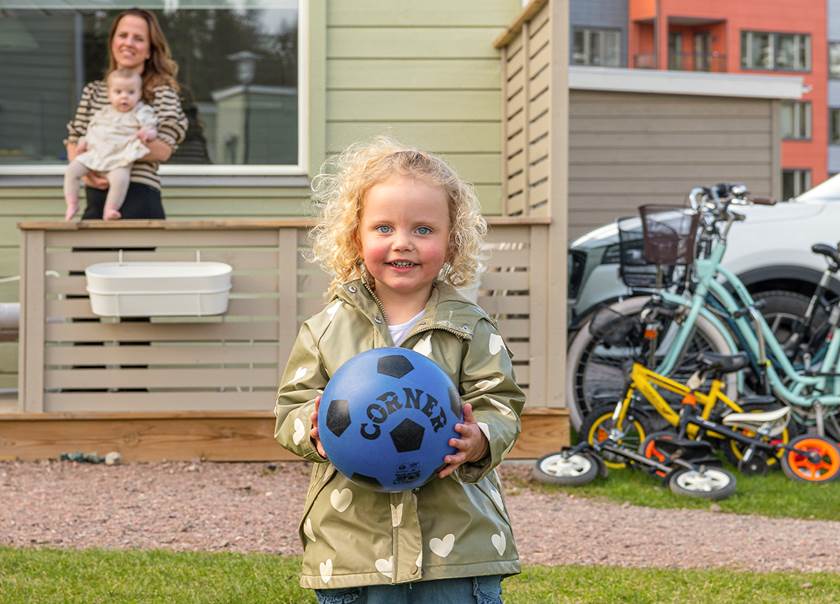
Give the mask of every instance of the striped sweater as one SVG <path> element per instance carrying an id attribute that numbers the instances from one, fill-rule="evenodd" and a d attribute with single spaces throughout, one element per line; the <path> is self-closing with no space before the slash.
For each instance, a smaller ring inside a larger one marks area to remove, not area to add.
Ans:
<path id="1" fill-rule="evenodd" d="M 169 86 L 159 86 L 154 89 L 155 96 L 151 104 L 158 122 L 157 137 L 174 149 L 184 140 L 189 122 L 185 115 L 177 92 Z M 68 135 L 66 143 L 75 143 L 86 134 L 89 123 L 94 113 L 108 104 L 107 87 L 105 80 L 89 82 L 84 89 L 74 117 L 67 125 Z M 130 180 L 160 190 L 160 179 L 157 173 L 160 162 L 137 161 L 133 164 Z"/>

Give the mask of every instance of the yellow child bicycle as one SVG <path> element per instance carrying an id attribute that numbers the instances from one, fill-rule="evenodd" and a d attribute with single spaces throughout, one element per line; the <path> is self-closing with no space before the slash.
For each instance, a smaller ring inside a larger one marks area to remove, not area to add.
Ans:
<path id="1" fill-rule="evenodd" d="M 814 435 L 804 435 L 794 439 L 788 427 L 791 409 L 774 403 L 771 397 L 758 396 L 740 404 L 725 395 L 723 375 L 744 369 L 750 363 L 746 354 L 726 355 L 703 351 L 696 359 L 699 368 L 684 385 L 634 362 L 629 374 L 630 380 L 625 396 L 618 404 L 600 406 L 587 416 L 581 428 L 581 441 L 593 444 L 609 439 L 627 446 L 638 446 L 640 454 L 657 456 L 652 437 L 662 439 L 662 433 L 654 431 L 654 419 L 676 429 L 680 436 L 722 444 L 724 453 L 743 473 L 763 473 L 781 460 L 783 469 L 789 477 L 810 482 L 823 482 L 835 478 L 840 472 L 840 450 L 827 439 Z M 611 468 L 624 468 L 623 459 L 604 457 L 603 462 Z M 648 403 L 660 418 L 654 418 L 644 411 L 643 403 Z M 710 378 L 708 391 L 698 390 Z M 671 405 L 675 398 L 679 404 L 679 412 Z"/>
<path id="2" fill-rule="evenodd" d="M 580 439 L 592 443 L 604 440 L 611 431 L 617 430 L 624 445 L 639 447 L 651 432 L 669 428 L 677 429 L 680 420 L 679 403 L 692 400 L 697 406 L 697 413 L 702 419 L 718 422 L 726 415 L 734 413 L 762 413 L 782 408 L 772 396 L 756 395 L 737 402 L 726 396 L 723 375 L 736 372 L 748 366 L 749 358 L 745 355 L 724 355 L 704 351 L 697 356 L 698 370 L 683 384 L 658 373 L 635 361 L 629 372 L 629 384 L 620 405 L 611 404 L 599 405 L 586 416 L 581 427 Z M 717 444 L 723 444 L 723 452 L 734 465 L 743 465 L 744 445 L 736 440 L 725 439 L 719 434 L 712 432 L 705 435 Z M 773 438 L 773 442 L 788 443 L 794 435 L 791 427 L 785 425 L 784 429 Z M 686 436 L 697 440 L 700 430 L 697 425 L 689 425 Z M 606 459 L 607 467 L 624 468 L 623 461 Z M 707 392 L 699 391 L 707 376 L 711 378 Z M 765 470 L 759 464 L 754 468 L 740 468 L 747 472 Z M 774 457 L 765 461 L 766 466 L 774 466 L 778 460 Z M 760 454 L 754 459 L 759 463 Z M 748 434 L 752 431 L 744 428 Z"/>

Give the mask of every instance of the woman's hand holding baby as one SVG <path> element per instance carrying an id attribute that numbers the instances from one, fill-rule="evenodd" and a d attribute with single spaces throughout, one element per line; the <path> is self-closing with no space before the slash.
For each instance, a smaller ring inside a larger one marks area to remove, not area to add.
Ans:
<path id="1" fill-rule="evenodd" d="M 90 171 L 82 177 L 83 183 L 87 186 L 104 190 L 108 188 L 109 184 L 107 179 L 100 172 Z M 87 144 L 84 138 L 80 138 L 76 143 L 67 143 L 67 150 L 68 160 L 72 162 L 77 156 L 87 150 Z"/>
<path id="2" fill-rule="evenodd" d="M 460 439 L 450 439 L 449 444 L 458 450 L 456 454 L 445 456 L 444 461 L 447 465 L 437 474 L 441 479 L 450 475 L 465 463 L 478 461 L 484 458 L 489 452 L 489 442 L 480 428 L 473 414 L 471 404 L 466 403 L 463 407 L 464 422 L 455 425 L 455 430 L 461 435 Z"/>

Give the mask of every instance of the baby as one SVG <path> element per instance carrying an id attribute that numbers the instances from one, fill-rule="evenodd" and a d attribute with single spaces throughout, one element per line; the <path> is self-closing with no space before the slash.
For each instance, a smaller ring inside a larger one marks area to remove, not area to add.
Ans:
<path id="1" fill-rule="evenodd" d="M 90 171 L 102 172 L 110 183 L 103 212 L 103 219 L 112 220 L 121 218 L 119 210 L 124 201 L 130 181 L 132 163 L 148 154 L 149 150 L 143 143 L 154 140 L 157 135 L 157 122 L 153 109 L 141 101 L 142 79 L 140 75 L 128 69 L 117 69 L 109 73 L 107 79 L 109 103 L 93 115 L 85 137 L 79 139 L 77 147 L 78 154 L 67 168 L 64 181 L 64 195 L 66 203 L 65 220 L 71 220 L 79 209 L 79 191 L 80 179 Z"/>

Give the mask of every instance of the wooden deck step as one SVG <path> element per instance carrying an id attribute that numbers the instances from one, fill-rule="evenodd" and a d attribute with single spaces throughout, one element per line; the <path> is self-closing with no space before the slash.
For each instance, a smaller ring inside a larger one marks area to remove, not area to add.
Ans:
<path id="1" fill-rule="evenodd" d="M 271 412 L 100 413 L 0 413 L 0 460 L 34 460 L 54 458 L 65 452 L 96 452 L 102 455 L 117 450 L 126 462 L 205 459 L 211 461 L 264 461 L 297 459 L 273 440 L 274 418 Z M 569 444 L 569 418 L 566 409 L 530 408 L 523 415 L 523 428 L 519 441 L 508 457 L 512 459 L 533 459 Z"/>

